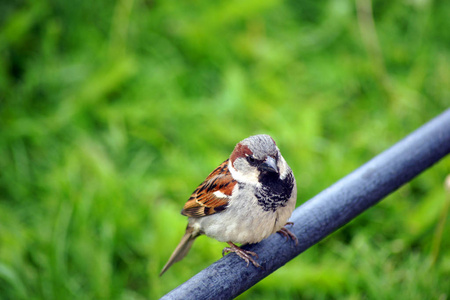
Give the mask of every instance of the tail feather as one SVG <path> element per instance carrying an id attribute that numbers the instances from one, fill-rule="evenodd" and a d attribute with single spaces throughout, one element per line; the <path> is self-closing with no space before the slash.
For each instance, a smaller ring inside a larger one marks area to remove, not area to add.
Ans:
<path id="1" fill-rule="evenodd" d="M 160 276 L 162 276 L 174 263 L 179 261 L 184 258 L 189 251 L 192 245 L 195 240 L 199 235 L 199 233 L 198 232 L 194 232 L 194 228 L 189 226 L 188 226 L 185 233 L 180 242 L 173 252 L 168 261 L 161 271 L 159 275 Z"/>

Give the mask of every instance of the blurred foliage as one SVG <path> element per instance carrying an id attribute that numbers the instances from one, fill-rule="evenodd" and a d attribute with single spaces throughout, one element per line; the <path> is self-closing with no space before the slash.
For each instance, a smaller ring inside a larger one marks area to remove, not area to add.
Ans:
<path id="1" fill-rule="evenodd" d="M 223 244 L 208 238 L 199 238 L 190 254 L 159 279 L 158 274 L 183 233 L 187 220 L 178 214 L 190 194 L 212 169 L 227 157 L 237 142 L 252 134 L 271 133 L 295 173 L 299 187 L 298 206 L 447 108 L 450 96 L 450 7 L 446 1 L 418 0 L 399 1 L 377 0 L 292 1 L 265 0 L 233 1 L 181 1 L 123 0 L 113 1 L 13 0 L 0 3 L 0 299 L 157 299 L 221 257 Z M 448 157 L 380 203 L 243 294 L 240 299 L 300 298 L 305 299 L 447 299 L 450 294 L 450 230 L 443 182 L 450 169 Z"/>

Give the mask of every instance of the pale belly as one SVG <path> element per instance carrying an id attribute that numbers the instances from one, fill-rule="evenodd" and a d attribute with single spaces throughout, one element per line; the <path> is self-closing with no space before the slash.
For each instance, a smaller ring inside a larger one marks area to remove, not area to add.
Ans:
<path id="1" fill-rule="evenodd" d="M 243 244 L 252 243 L 256 243 L 266 238 L 272 234 L 280 230 L 286 223 L 295 207 L 295 192 L 293 199 L 289 200 L 284 207 L 278 207 L 276 211 L 264 211 L 256 202 L 256 200 L 244 201 L 240 200 L 230 204 L 228 208 L 222 212 L 201 218 L 190 218 L 189 223 L 196 229 L 208 236 L 223 242 L 231 242 Z"/>

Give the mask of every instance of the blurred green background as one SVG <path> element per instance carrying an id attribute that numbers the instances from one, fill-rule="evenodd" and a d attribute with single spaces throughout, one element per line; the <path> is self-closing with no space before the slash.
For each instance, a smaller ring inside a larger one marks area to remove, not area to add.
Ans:
<path id="1" fill-rule="evenodd" d="M 178 212 L 198 184 L 229 155 L 236 143 L 249 135 L 265 133 L 273 136 L 296 175 L 301 204 L 449 107 L 450 85 L 450 5 L 445 1 L 420 0 L 398 1 L 380 0 L 280 1 L 276 0 L 240 1 L 65 0 L 43 1 L 0 1 L 0 298 L 5 299 L 155 299 L 168 292 L 219 258 L 225 244 L 203 237 L 197 240 L 188 256 L 159 279 L 158 274 L 184 232 L 187 220 Z M 450 295 L 450 223 L 443 182 L 450 169 L 450 162 L 447 157 L 392 195 L 240 296 L 244 299 L 447 299 Z"/>

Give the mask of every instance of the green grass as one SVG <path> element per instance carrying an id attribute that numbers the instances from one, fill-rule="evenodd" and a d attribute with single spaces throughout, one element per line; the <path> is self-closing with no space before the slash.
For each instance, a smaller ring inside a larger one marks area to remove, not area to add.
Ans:
<path id="1" fill-rule="evenodd" d="M 265 133 L 273 136 L 296 175 L 299 191 L 298 206 L 449 107 L 450 63 L 449 5 L 444 1 L 373 2 L 375 36 L 365 0 L 355 1 L 157 1 L 22 1 L 0 2 L 0 232 L 0 299 L 157 299 L 221 257 L 223 244 L 205 237 L 197 239 L 190 254 L 159 279 L 158 274 L 183 233 L 187 220 L 178 213 L 191 193 L 210 171 L 228 156 L 237 142 L 252 134 Z M 450 294 L 450 223 L 445 202 L 450 200 L 442 184 L 450 169 L 448 157 L 242 295 L 240 299 L 447 299 Z"/>

